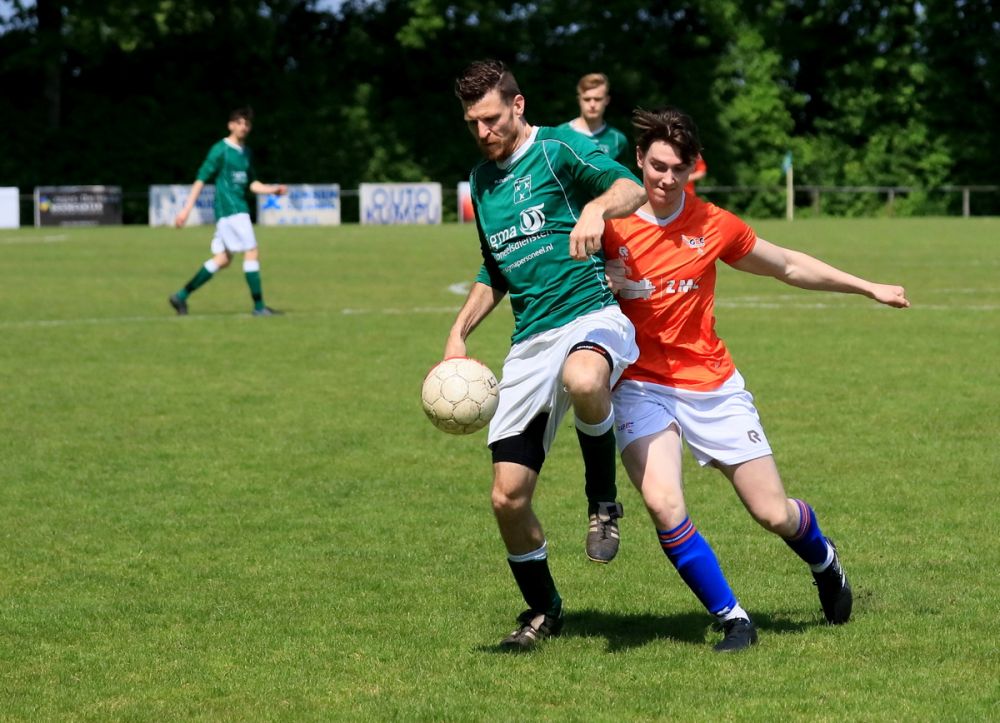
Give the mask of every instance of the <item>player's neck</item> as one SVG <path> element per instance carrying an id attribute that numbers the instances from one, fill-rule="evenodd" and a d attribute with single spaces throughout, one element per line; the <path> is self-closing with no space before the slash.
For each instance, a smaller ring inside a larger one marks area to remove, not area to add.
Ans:
<path id="1" fill-rule="evenodd" d="M 511 151 L 503 161 L 509 160 L 530 138 L 534 129 L 531 125 L 525 122 L 521 126 L 518 133 L 517 139 L 511 150 Z"/>
<path id="2" fill-rule="evenodd" d="M 662 204 L 648 201 L 640 208 L 645 212 L 659 219 L 664 219 L 669 218 L 678 212 L 681 208 L 684 197 L 682 192 L 672 199 L 665 200 Z"/>
<path id="3" fill-rule="evenodd" d="M 581 130 L 588 131 L 592 134 L 604 127 L 605 122 L 602 116 L 592 121 L 580 116 L 574 121 L 574 125 Z"/>
<path id="4" fill-rule="evenodd" d="M 244 148 L 245 142 L 239 139 L 236 136 L 231 134 L 226 138 L 231 144 L 240 148 Z"/>

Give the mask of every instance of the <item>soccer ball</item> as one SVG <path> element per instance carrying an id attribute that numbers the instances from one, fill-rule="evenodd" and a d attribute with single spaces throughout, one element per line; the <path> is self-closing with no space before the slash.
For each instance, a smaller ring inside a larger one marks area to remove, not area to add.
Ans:
<path id="1" fill-rule="evenodd" d="M 422 384 L 422 403 L 425 414 L 438 429 L 451 434 L 469 434 L 486 426 L 495 413 L 498 402 L 498 381 L 489 368 L 477 360 L 465 357 L 453 357 L 440 362 L 429 371 Z"/>

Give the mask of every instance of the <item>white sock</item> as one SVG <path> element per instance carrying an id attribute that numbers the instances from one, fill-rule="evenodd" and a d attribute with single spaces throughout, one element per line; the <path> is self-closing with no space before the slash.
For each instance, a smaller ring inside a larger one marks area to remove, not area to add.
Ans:
<path id="1" fill-rule="evenodd" d="M 508 559 L 513 562 L 523 562 L 547 559 L 547 540 L 543 542 L 541 547 L 533 551 L 519 555 L 515 555 L 508 553 Z"/>
<path id="2" fill-rule="evenodd" d="M 614 424 L 614 410 L 613 406 L 607 418 L 596 424 L 589 424 L 582 421 L 577 417 L 575 421 L 576 428 L 588 436 L 598 437 L 606 433 Z"/>
<path id="3" fill-rule="evenodd" d="M 720 622 L 728 621 L 734 619 L 744 619 L 749 620 L 750 618 L 746 611 L 737 603 L 734 607 L 727 612 L 723 612 L 716 616 Z"/>
<path id="4" fill-rule="evenodd" d="M 834 557 L 834 548 L 826 541 L 827 549 L 827 556 L 824 562 L 817 565 L 809 565 L 812 572 L 821 572 L 828 568 L 832 564 Z"/>

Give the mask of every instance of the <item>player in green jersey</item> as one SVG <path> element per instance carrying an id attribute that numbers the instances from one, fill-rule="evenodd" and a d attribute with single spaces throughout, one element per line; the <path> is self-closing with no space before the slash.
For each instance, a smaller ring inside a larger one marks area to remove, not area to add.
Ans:
<path id="1" fill-rule="evenodd" d="M 564 124 L 586 136 L 592 138 L 602 152 L 623 163 L 631 161 L 629 152 L 631 148 L 624 133 L 608 125 L 603 117 L 610 102 L 610 81 L 604 73 L 590 73 L 581 77 L 577 85 L 577 97 L 580 109 L 580 116 Z"/>
<path id="2" fill-rule="evenodd" d="M 169 297 L 169 302 L 179 315 L 188 315 L 187 300 L 190 294 L 213 278 L 214 274 L 228 266 L 234 253 L 242 253 L 244 274 L 253 300 L 253 316 L 268 316 L 282 313 L 267 306 L 263 301 L 259 255 L 247 201 L 248 193 L 283 195 L 287 190 L 284 184 L 266 184 L 256 179 L 250 150 L 244 143 L 252 127 L 253 114 L 250 108 L 239 108 L 230 113 L 228 125 L 229 135 L 212 146 L 199 170 L 185 204 L 175 219 L 175 226 L 180 228 L 184 226 L 206 182 L 215 184 L 214 208 L 216 219 L 216 231 L 211 244 L 212 255 L 183 288 Z"/>
<path id="3" fill-rule="evenodd" d="M 471 64 L 455 82 L 456 94 L 462 103 L 465 121 L 485 158 L 471 173 L 470 185 L 483 259 L 481 270 L 450 331 L 443 356 L 465 356 L 467 335 L 509 294 L 514 316 L 513 342 L 501 375 L 498 409 L 490 425 L 488 442 L 493 458 L 492 504 L 515 581 L 529 607 L 518 619 L 518 628 L 500 643 L 503 649 L 526 650 L 562 630 L 562 602 L 548 567 L 546 538 L 530 504 L 538 475 L 562 417 L 573 407 L 589 489 L 613 490 L 610 499 L 591 500 L 595 534 L 588 534 L 588 556 L 606 563 L 617 549 L 617 523 L 620 507 L 614 500 L 615 448 L 610 390 L 626 366 L 637 358 L 634 331 L 607 288 L 601 246 L 605 218 L 628 216 L 646 200 L 637 178 L 583 137 L 567 128 L 531 127 L 524 118 L 525 101 L 511 72 L 500 61 L 488 60 Z"/>

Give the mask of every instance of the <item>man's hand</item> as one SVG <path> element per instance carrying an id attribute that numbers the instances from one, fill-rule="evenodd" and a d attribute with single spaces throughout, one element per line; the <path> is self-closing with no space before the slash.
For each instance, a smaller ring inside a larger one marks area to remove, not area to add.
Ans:
<path id="1" fill-rule="evenodd" d="M 617 295 L 627 286 L 628 280 L 627 276 L 630 270 L 626 265 L 623 259 L 619 258 L 608 259 L 605 266 L 606 280 L 608 285 L 613 294 Z"/>
<path id="2" fill-rule="evenodd" d="M 602 248 L 602 241 L 605 225 L 603 209 L 592 202 L 584 207 L 577 222 L 569 236 L 571 258 L 578 260 L 584 260 Z"/>
<path id="3" fill-rule="evenodd" d="M 909 308 L 911 304 L 905 295 L 905 291 L 904 287 L 892 285 L 880 284 L 873 284 L 871 291 L 871 298 L 880 303 L 896 308 Z"/>
<path id="4" fill-rule="evenodd" d="M 174 224 L 176 228 L 183 228 L 187 221 L 191 209 L 182 209 L 175 218 Z"/>

